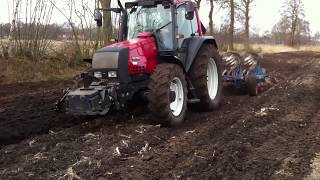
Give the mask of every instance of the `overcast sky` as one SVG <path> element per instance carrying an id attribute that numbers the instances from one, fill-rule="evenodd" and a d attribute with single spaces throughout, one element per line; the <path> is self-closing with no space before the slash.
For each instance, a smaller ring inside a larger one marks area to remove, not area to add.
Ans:
<path id="1" fill-rule="evenodd" d="M 263 33 L 264 31 L 271 30 L 273 26 L 280 18 L 280 12 L 282 5 L 285 0 L 255 0 L 252 10 L 251 15 L 251 29 L 258 32 Z M 305 9 L 306 19 L 310 22 L 310 26 L 313 34 L 320 31 L 320 9 L 319 11 L 320 4 L 320 0 L 302 0 L 304 4 Z M 0 0 L 1 4 L 0 9 L 0 23 L 10 22 L 9 17 L 12 16 L 12 4 L 14 0 Z M 217 27 L 226 17 L 225 12 L 217 7 L 215 9 L 214 22 Z M 209 4 L 203 3 L 201 6 L 200 15 L 203 22 L 207 25 L 208 19 Z M 56 11 L 51 22 L 60 23 L 66 22 L 66 20 L 60 13 Z M 54 0 L 58 3 L 55 5 L 63 9 L 65 5 L 67 0 Z M 94 0 L 86 0 L 92 3 L 92 8 L 94 8 Z"/>

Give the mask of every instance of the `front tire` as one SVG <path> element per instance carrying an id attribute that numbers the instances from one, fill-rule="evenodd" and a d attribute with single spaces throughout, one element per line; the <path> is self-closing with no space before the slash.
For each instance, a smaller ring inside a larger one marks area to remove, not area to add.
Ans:
<path id="1" fill-rule="evenodd" d="M 149 109 L 154 116 L 156 123 L 158 123 L 167 126 L 177 126 L 181 124 L 184 120 L 187 108 L 187 85 L 184 73 L 182 69 L 179 65 L 173 64 L 169 64 L 165 63 L 157 66 L 154 73 L 151 75 L 151 79 L 148 87 L 150 91 L 148 95 Z"/>
<path id="2" fill-rule="evenodd" d="M 201 102 L 195 106 L 205 111 L 210 111 L 219 107 L 222 97 L 222 90 L 223 86 L 222 77 L 221 58 L 217 50 L 213 45 L 209 44 L 204 44 L 200 49 L 194 62 L 189 72 L 190 79 L 196 89 L 196 93 Z"/>

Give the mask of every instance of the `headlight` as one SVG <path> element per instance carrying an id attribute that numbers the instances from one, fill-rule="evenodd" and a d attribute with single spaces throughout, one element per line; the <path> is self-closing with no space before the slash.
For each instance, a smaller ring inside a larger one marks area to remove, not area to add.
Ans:
<path id="1" fill-rule="evenodd" d="M 94 72 L 94 77 L 97 77 L 95 78 L 101 79 L 102 77 L 102 73 L 100 72 Z"/>
<path id="2" fill-rule="evenodd" d="M 117 72 L 115 71 L 109 71 L 108 73 L 108 77 L 111 78 L 117 78 Z"/>

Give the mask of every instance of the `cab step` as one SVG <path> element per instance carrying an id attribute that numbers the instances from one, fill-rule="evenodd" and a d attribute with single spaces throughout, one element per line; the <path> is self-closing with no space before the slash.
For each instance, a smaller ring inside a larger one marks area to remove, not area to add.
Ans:
<path id="1" fill-rule="evenodd" d="M 200 101 L 200 99 L 193 98 L 195 99 L 189 99 L 188 102 L 189 104 L 193 104 L 201 102 Z"/>

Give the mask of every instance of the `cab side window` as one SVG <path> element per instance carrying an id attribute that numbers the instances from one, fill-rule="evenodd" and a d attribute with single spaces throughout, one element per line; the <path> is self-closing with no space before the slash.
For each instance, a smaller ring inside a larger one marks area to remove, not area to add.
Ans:
<path id="1" fill-rule="evenodd" d="M 192 20 L 187 20 L 185 17 L 185 7 L 186 6 L 182 5 L 178 7 L 177 12 L 177 16 L 178 34 L 180 35 L 184 35 L 184 38 L 187 38 L 193 35 L 198 35 L 198 27 L 196 15 Z"/>
<path id="2" fill-rule="evenodd" d="M 192 33 L 191 29 L 191 25 L 190 21 L 185 18 L 185 7 L 183 4 L 181 7 L 180 5 L 178 9 L 177 10 L 177 17 L 178 33 L 180 35 L 184 35 L 185 38 L 190 37 Z"/>

